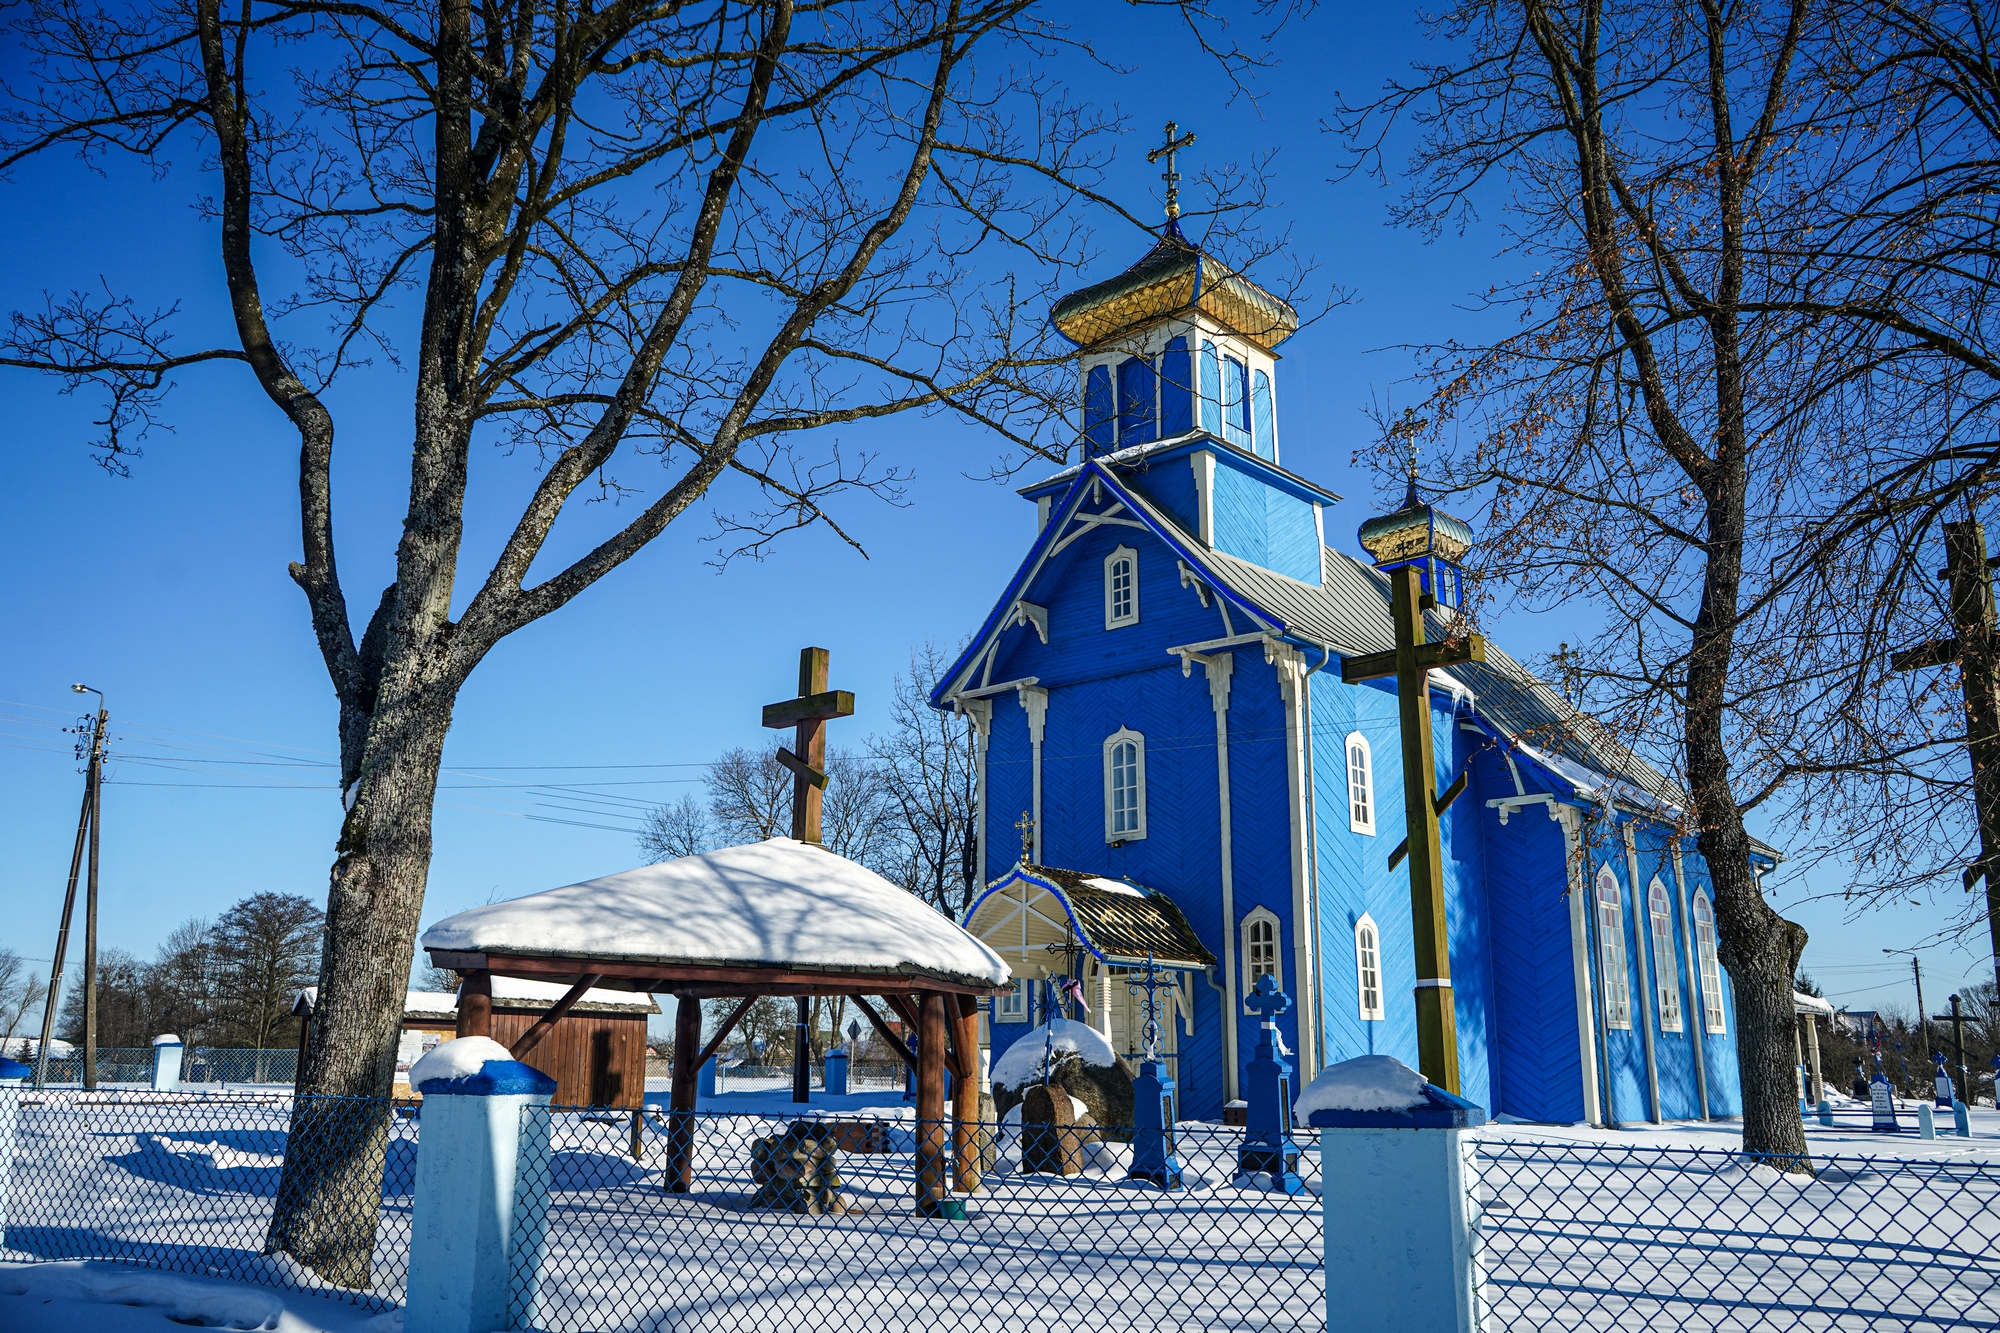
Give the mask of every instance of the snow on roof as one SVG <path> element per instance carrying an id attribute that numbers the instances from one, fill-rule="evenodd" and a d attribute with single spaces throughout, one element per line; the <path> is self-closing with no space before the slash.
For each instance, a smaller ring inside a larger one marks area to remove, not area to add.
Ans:
<path id="1" fill-rule="evenodd" d="M 984 987 L 1006 985 L 1011 974 L 1000 957 L 950 919 L 871 870 L 815 845 L 781 837 L 668 861 L 461 912 L 429 928 L 420 941 L 426 950 L 585 958 L 611 965 L 624 962 L 924 976 Z"/>
<path id="2" fill-rule="evenodd" d="M 1099 877 L 1087 877 L 1084 882 L 1093 888 L 1106 892 L 1142 899 L 1147 896 L 1143 891 L 1128 883 Z"/>
<path id="3" fill-rule="evenodd" d="M 1794 1008 L 1797 1013 L 1816 1013 L 1831 1016 L 1835 1011 L 1831 1003 L 1822 998 L 1794 991 Z"/>
<path id="4" fill-rule="evenodd" d="M 1407 1111 L 1426 1105 L 1425 1081 L 1420 1074 L 1388 1055 L 1366 1055 L 1328 1066 L 1306 1086 L 1295 1103 L 1295 1116 L 1299 1122 L 1308 1122 L 1314 1111 Z"/>

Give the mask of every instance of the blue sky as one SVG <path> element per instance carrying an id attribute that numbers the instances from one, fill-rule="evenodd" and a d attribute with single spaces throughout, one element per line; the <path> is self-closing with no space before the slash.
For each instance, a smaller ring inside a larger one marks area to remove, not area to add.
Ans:
<path id="1" fill-rule="evenodd" d="M 119 755 L 106 795 L 102 925 L 105 943 L 147 955 L 176 923 L 265 888 L 322 897 L 339 812 L 330 774 L 334 702 L 285 563 L 297 556 L 295 440 L 240 368 L 184 371 L 168 411 L 175 433 L 155 435 L 128 480 L 108 477 L 81 447 L 95 405 L 21 371 L 0 371 L 0 618 L 0 716 L 0 941 L 35 959 L 50 955 L 81 780 L 61 727 L 80 713 L 68 684 L 83 679 L 108 693 Z M 892 677 L 926 636 L 949 645 L 976 626 L 1033 535 L 1034 509 L 1005 487 L 979 481 L 999 444 L 955 420 L 907 418 L 843 436 L 916 473 L 908 509 L 857 500 L 842 512 L 873 558 L 864 560 L 820 530 L 784 540 L 764 563 L 709 570 L 706 513 L 696 514 L 568 608 L 507 640 L 476 672 L 459 700 L 440 799 L 426 923 L 465 907 L 624 868 L 636 859 L 631 835 L 524 784 L 591 781 L 593 796 L 638 802 L 675 798 L 719 749 L 759 742 L 758 706 L 794 691 L 797 647 L 829 646 L 834 684 L 856 692 L 859 714 L 834 734 L 851 743 L 882 722 Z M 1155 212 L 1159 169 L 1143 162 L 1169 116 L 1200 135 L 1187 168 L 1272 152 L 1277 217 L 1298 253 L 1354 296 L 1287 344 L 1278 386 L 1286 465 L 1346 495 L 1327 531 L 1345 549 L 1382 494 L 1352 456 L 1370 443 L 1369 404 L 1409 399 L 1407 345 L 1475 329 L 1469 297 L 1508 270 L 1497 231 L 1482 226 L 1431 243 L 1386 225 L 1392 192 L 1364 179 L 1332 184 L 1338 145 L 1319 128 L 1336 91 L 1362 97 L 1424 50 L 1413 8 L 1327 5 L 1286 28 L 1253 99 L 1232 93 L 1159 10 L 1094 4 L 1075 21 L 1117 57 L 1117 70 L 1063 66 L 1092 99 L 1129 117 L 1111 188 L 1143 215 Z M 18 309 L 99 279 L 149 305 L 181 304 L 187 347 L 222 340 L 225 323 L 212 227 L 192 209 L 194 152 L 162 183 L 113 163 L 102 177 L 61 159 L 29 165 L 0 189 L 0 308 Z M 387 367 L 351 378 L 332 396 L 341 431 L 336 477 L 342 565 L 351 601 L 368 606 L 386 579 L 405 487 L 409 380 Z M 1945 906 L 1902 906 L 1847 923 L 1838 902 L 1807 902 L 1790 911 L 1813 933 L 1806 967 L 1855 1008 L 1910 1002 L 1907 964 L 1879 950 L 1917 942 L 1947 921 Z M 1928 996 L 1991 973 L 1978 943 L 1925 951 Z M 480 456 L 471 505 L 497 513 L 530 479 L 527 462 Z M 1573 636 L 1561 619 L 1500 614 L 1497 637 L 1523 657 Z M 1142 239 L 1105 234 L 1104 274 L 1137 258 Z M 1839 890 L 1839 877 L 1823 873 L 1788 896 Z"/>

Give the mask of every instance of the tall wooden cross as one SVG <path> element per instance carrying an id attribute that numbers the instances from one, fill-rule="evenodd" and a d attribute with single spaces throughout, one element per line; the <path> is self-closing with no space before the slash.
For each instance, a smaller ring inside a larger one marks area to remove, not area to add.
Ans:
<path id="1" fill-rule="evenodd" d="M 763 707 L 762 724 L 768 728 L 795 727 L 794 749 L 780 748 L 776 757 L 794 776 L 791 837 L 802 842 L 819 843 L 822 839 L 822 799 L 827 780 L 825 770 L 825 722 L 853 715 L 855 699 L 851 692 L 827 689 L 830 652 L 824 648 L 810 647 L 801 650 L 798 697 Z"/>
<path id="2" fill-rule="evenodd" d="M 1170 120 L 1165 127 L 1166 142 L 1160 147 L 1148 153 L 1147 160 L 1151 163 L 1156 163 L 1165 158 L 1166 170 L 1162 178 L 1167 185 L 1165 210 L 1169 225 L 1177 221 L 1181 211 L 1178 199 L 1178 184 L 1181 177 L 1177 169 L 1177 151 L 1192 146 L 1196 140 L 1195 133 L 1178 134 L 1177 123 Z"/>
<path id="3" fill-rule="evenodd" d="M 1996 979 L 2000 979 L 2000 636 L 1991 571 L 1996 562 L 1987 556 L 1983 525 L 1975 521 L 1944 523 L 1947 568 L 1939 574 L 1949 580 L 1949 602 L 1955 637 L 1932 640 L 1892 654 L 1891 663 L 1897 672 L 1956 664 L 1960 671 L 1980 856 L 1961 876 L 1967 889 L 1985 879 L 1989 936 L 1995 960 Z"/>
<path id="4" fill-rule="evenodd" d="M 1397 681 L 1407 832 L 1405 843 L 1390 854 L 1390 869 L 1408 857 L 1417 978 L 1415 992 L 1421 1073 L 1427 1081 L 1456 1095 L 1460 1092 L 1455 1016 L 1452 1000 L 1439 818 L 1465 788 L 1468 775 L 1462 772 L 1441 797 L 1436 792 L 1428 671 L 1461 662 L 1485 660 L 1485 641 L 1476 632 L 1456 641 L 1426 643 L 1423 611 L 1435 604 L 1430 594 L 1422 592 L 1420 568 L 1406 565 L 1385 571 L 1392 584 L 1396 649 L 1342 660 L 1342 679 L 1351 684 L 1392 675 Z"/>

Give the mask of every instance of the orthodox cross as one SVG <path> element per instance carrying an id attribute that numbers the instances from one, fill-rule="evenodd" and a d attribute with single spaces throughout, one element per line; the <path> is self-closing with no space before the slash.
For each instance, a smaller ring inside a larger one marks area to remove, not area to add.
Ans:
<path id="1" fill-rule="evenodd" d="M 1022 865 L 1032 864 L 1032 850 L 1035 822 L 1030 812 L 1024 810 L 1014 826 L 1020 833 L 1022 846 L 1020 861 Z"/>
<path id="2" fill-rule="evenodd" d="M 851 692 L 827 689 L 829 651 L 823 648 L 810 647 L 801 650 L 798 697 L 763 707 L 762 725 L 767 728 L 795 727 L 794 749 L 779 748 L 777 758 L 794 776 L 791 837 L 802 842 L 820 843 L 823 790 L 826 786 L 824 725 L 829 719 L 852 716 L 855 699 Z"/>
<path id="3" fill-rule="evenodd" d="M 1044 946 L 1049 953 L 1063 956 L 1064 976 L 1073 976 L 1076 971 L 1076 965 L 1079 958 L 1088 952 L 1088 947 L 1081 945 L 1073 921 L 1069 927 L 1064 940 Z"/>
<path id="4" fill-rule="evenodd" d="M 1485 643 L 1481 635 L 1469 632 L 1461 639 L 1427 643 L 1424 612 L 1436 604 L 1433 595 L 1422 591 L 1420 568 L 1411 563 L 1386 571 L 1392 585 L 1396 649 L 1343 659 L 1342 680 L 1350 684 L 1393 675 L 1397 682 L 1407 836 L 1389 858 L 1391 869 L 1408 856 L 1418 981 L 1415 988 L 1421 1072 L 1427 1081 L 1456 1095 L 1460 1090 L 1455 1018 L 1452 1002 L 1439 818 L 1465 789 L 1470 771 L 1462 772 L 1441 796 L 1437 794 L 1428 682 L 1429 670 L 1467 661 L 1485 662 Z"/>
<path id="5" fill-rule="evenodd" d="M 1158 991 L 1163 987 L 1171 988 L 1173 984 L 1166 980 L 1166 970 L 1157 966 L 1153 955 L 1149 952 L 1144 972 L 1139 974 L 1140 980 L 1127 980 L 1128 989 L 1136 998 L 1143 993 L 1143 1015 L 1142 1039 L 1145 1058 L 1152 1061 L 1158 1061 L 1162 1032 Z"/>
<path id="6" fill-rule="evenodd" d="M 1954 637 L 1931 640 L 1892 654 L 1891 665 L 1898 672 L 1953 664 L 1960 668 L 1980 856 L 1962 875 L 1966 889 L 1985 878 L 1989 936 L 1995 958 L 1996 978 L 2000 980 L 2000 627 L 1996 626 L 1995 596 L 1983 525 L 1975 520 L 1944 523 L 1947 568 L 1938 574 L 1949 582 L 1949 601 Z"/>
<path id="7" fill-rule="evenodd" d="M 1179 134 L 1176 122 L 1170 120 L 1165 127 L 1166 143 L 1147 154 L 1148 163 L 1157 163 L 1164 157 L 1167 168 L 1162 177 L 1167 185 L 1165 211 L 1169 226 L 1177 221 L 1181 211 L 1178 199 L 1178 185 L 1180 174 L 1177 169 L 1177 151 L 1191 146 L 1197 141 L 1194 133 Z"/>
<path id="8" fill-rule="evenodd" d="M 1273 976 L 1266 972 L 1258 977 L 1256 985 L 1244 1002 L 1245 1008 L 1258 1015 L 1264 1027 L 1275 1028 L 1276 1017 L 1292 1008 L 1292 998 L 1280 990 Z"/>

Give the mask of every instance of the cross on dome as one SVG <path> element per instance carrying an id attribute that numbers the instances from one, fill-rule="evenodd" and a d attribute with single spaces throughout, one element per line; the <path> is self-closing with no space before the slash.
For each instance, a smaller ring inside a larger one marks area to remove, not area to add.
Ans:
<path id="1" fill-rule="evenodd" d="M 1165 142 L 1161 147 L 1149 152 L 1147 156 L 1148 163 L 1157 163 L 1164 157 L 1167 166 L 1162 178 L 1166 185 L 1165 214 L 1169 231 L 1178 234 L 1177 221 L 1181 212 L 1178 197 L 1178 184 L 1181 177 L 1177 167 L 1177 151 L 1192 146 L 1197 140 L 1192 131 L 1177 136 L 1178 125 L 1170 119 L 1165 126 Z"/>

